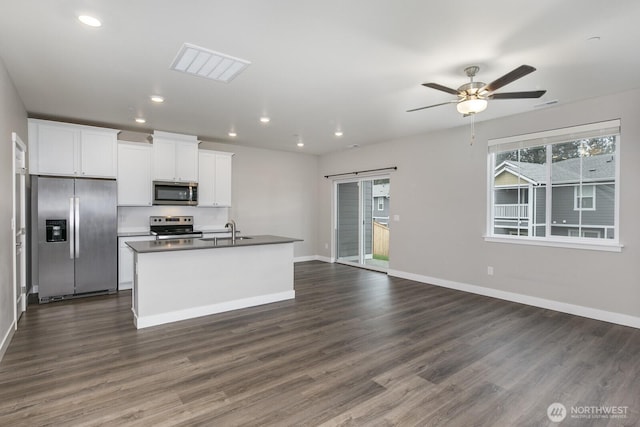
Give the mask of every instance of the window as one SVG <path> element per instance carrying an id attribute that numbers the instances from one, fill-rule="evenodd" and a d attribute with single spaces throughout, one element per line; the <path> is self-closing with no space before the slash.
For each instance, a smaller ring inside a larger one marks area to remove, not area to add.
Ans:
<path id="1" fill-rule="evenodd" d="M 378 199 L 377 210 L 379 211 L 383 211 L 384 209 L 384 198 L 380 197 Z"/>
<path id="2" fill-rule="evenodd" d="M 574 210 L 596 210 L 595 205 L 595 185 L 578 185 L 574 187 Z"/>
<path id="3" fill-rule="evenodd" d="M 617 154 L 620 137 L 619 119 L 607 122 L 598 123 L 489 141 L 489 171 L 488 188 L 489 208 L 487 226 L 487 238 L 505 238 L 511 241 L 577 244 L 583 243 L 613 246 L 618 244 L 618 169 Z"/>

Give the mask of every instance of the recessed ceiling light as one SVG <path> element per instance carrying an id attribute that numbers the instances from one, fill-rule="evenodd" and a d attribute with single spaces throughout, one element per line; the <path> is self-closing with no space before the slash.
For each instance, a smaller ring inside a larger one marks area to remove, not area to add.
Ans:
<path id="1" fill-rule="evenodd" d="M 138 123 L 142 124 L 146 123 L 146 119 L 142 118 L 135 118 L 135 121 Z"/>
<path id="2" fill-rule="evenodd" d="M 297 145 L 299 147 L 303 147 L 304 145 L 304 143 L 302 142 L 298 142 Z"/>
<path id="3" fill-rule="evenodd" d="M 92 16 L 86 15 L 81 15 L 77 17 L 82 23 L 88 26 L 93 27 L 101 27 L 102 24 L 100 20 Z"/>
<path id="4" fill-rule="evenodd" d="M 163 103 L 164 101 L 164 97 L 156 95 L 151 95 L 153 96 L 150 96 L 151 101 L 157 103 Z"/>
<path id="5" fill-rule="evenodd" d="M 343 132 L 341 131 L 337 131 L 333 134 L 337 137 L 339 137 L 343 136 Z"/>
<path id="6" fill-rule="evenodd" d="M 229 131 L 231 132 L 228 132 L 228 136 L 231 137 L 236 137 L 237 135 L 237 133 L 233 131 Z"/>
<path id="7" fill-rule="evenodd" d="M 261 119 L 259 119 L 261 123 L 268 123 L 270 122 L 270 118 L 265 116 L 261 117 L 259 118 Z"/>

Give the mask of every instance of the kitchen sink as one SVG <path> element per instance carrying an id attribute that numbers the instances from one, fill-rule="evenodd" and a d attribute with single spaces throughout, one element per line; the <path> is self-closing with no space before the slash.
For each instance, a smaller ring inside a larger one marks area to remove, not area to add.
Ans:
<path id="1" fill-rule="evenodd" d="M 224 237 L 216 238 L 218 237 L 214 237 L 210 238 L 203 238 L 199 240 L 206 241 L 216 241 L 229 242 L 233 239 L 230 237 Z M 253 239 L 253 237 L 247 236 L 236 236 L 236 241 Z"/>

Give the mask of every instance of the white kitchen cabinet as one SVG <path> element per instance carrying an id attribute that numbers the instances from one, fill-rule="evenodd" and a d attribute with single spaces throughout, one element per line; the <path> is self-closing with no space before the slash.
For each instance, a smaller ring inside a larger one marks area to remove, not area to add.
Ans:
<path id="1" fill-rule="evenodd" d="M 155 131 L 153 138 L 153 180 L 160 181 L 183 182 L 197 182 L 198 178 L 198 142 L 195 136 L 186 135 Z"/>
<path id="2" fill-rule="evenodd" d="M 129 142 L 118 142 L 118 149 L 117 199 L 119 206 L 152 206 L 152 180 L 151 175 L 152 161 L 152 148 L 150 144 Z"/>
<path id="3" fill-rule="evenodd" d="M 116 178 L 117 172 L 117 138 L 118 130 L 79 125 L 35 119 L 29 119 L 30 173 L 34 174 L 82 177 Z"/>
<path id="4" fill-rule="evenodd" d="M 220 152 L 205 150 L 198 150 L 199 161 L 198 170 L 199 174 L 198 183 L 198 207 L 231 207 L 231 189 L 232 159 L 233 153 Z"/>
<path id="5" fill-rule="evenodd" d="M 119 237 L 118 240 L 119 245 L 118 264 L 118 290 L 132 289 L 133 283 L 134 254 L 130 247 L 126 245 L 126 241 L 146 241 L 155 240 L 155 236 L 132 236 L 130 237 Z"/>

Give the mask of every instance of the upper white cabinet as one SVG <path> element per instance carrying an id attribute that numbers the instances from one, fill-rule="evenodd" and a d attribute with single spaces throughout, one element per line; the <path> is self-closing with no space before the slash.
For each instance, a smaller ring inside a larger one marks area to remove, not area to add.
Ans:
<path id="1" fill-rule="evenodd" d="M 231 207 L 231 187 L 232 159 L 233 153 L 220 152 L 205 150 L 199 150 L 199 164 L 198 169 L 199 173 L 198 188 L 198 206 L 203 207 Z"/>
<path id="2" fill-rule="evenodd" d="M 153 137 L 153 180 L 160 181 L 185 182 L 198 182 L 198 142 L 196 136 L 185 135 L 165 132 L 155 131 Z"/>
<path id="3" fill-rule="evenodd" d="M 35 119 L 29 119 L 29 137 L 30 173 L 34 174 L 85 177 L 116 178 L 117 172 L 117 138 L 118 130 L 79 125 Z"/>
<path id="4" fill-rule="evenodd" d="M 118 164 L 117 187 L 117 198 L 119 206 L 152 206 L 152 182 L 151 178 L 152 158 L 152 148 L 150 144 L 143 143 L 125 142 L 118 142 Z"/>

